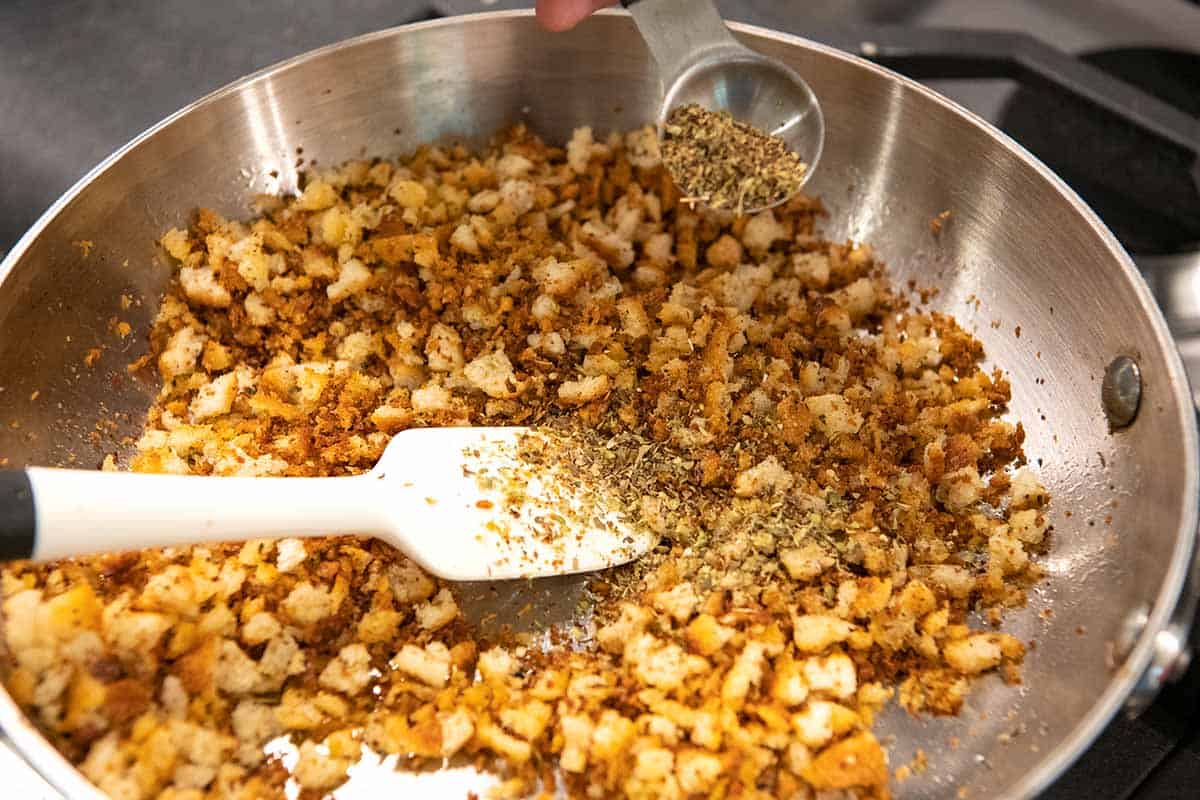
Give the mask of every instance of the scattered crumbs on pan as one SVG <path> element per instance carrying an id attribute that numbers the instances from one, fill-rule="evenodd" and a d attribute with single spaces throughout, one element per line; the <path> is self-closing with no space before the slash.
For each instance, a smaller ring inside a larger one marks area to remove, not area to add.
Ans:
<path id="1" fill-rule="evenodd" d="M 132 326 L 128 323 L 114 316 L 109 319 L 107 325 L 110 333 L 121 338 L 127 338 L 132 332 Z"/>
<path id="2" fill-rule="evenodd" d="M 953 213 L 949 210 L 944 210 L 931 219 L 930 224 L 930 228 L 931 232 L 935 238 L 940 238 L 946 224 L 950 221 Z"/>
<path id="3" fill-rule="evenodd" d="M 928 765 L 928 761 L 924 749 L 918 748 L 914 756 L 909 762 L 898 767 L 894 772 L 895 778 L 898 782 L 904 782 L 914 775 L 920 775 L 926 772 Z"/>

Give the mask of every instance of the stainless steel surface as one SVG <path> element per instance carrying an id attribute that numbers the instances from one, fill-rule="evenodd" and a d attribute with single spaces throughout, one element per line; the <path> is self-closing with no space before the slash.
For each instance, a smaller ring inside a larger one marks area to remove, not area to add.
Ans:
<path id="1" fill-rule="evenodd" d="M 822 153 L 825 130 L 820 105 L 812 89 L 794 69 L 743 46 L 732 36 L 711 0 L 631 0 L 627 6 L 657 65 L 663 88 L 663 98 L 657 117 L 660 132 L 668 113 L 679 105 L 694 103 L 708 109 L 729 112 L 734 118 L 779 137 L 808 164 L 805 182 L 814 174 Z M 746 208 L 747 213 L 755 213 L 762 208 Z"/>
<path id="2" fill-rule="evenodd" d="M 1149 665 L 1142 673 L 1125 705 L 1126 714 L 1133 717 L 1146 709 L 1164 687 L 1186 672 L 1191 663 L 1193 644 L 1188 641 L 1188 634 L 1196 609 L 1194 593 L 1188 592 L 1181 600 L 1171 620 L 1156 635 Z M 1148 612 L 1146 606 L 1141 606 L 1128 614 L 1114 645 L 1114 658 L 1123 658 L 1143 635 L 1148 621 Z"/>
<path id="3" fill-rule="evenodd" d="M 1123 660 L 1127 658 L 1142 637 L 1149 620 L 1149 605 L 1141 604 L 1127 613 L 1123 622 L 1113 643 L 1113 660 Z"/>
<path id="4" fill-rule="evenodd" d="M 1159 305 L 1174 336 L 1193 388 L 1194 401 L 1200 409 L 1200 242 L 1196 251 L 1164 255 L 1140 255 L 1136 257 L 1137 266 L 1141 270 Z"/>
<path id="5" fill-rule="evenodd" d="M 880 719 L 894 766 L 909 762 L 918 746 L 930 753 L 930 769 L 894 787 L 900 797 L 1027 796 L 1042 789 L 1072 761 L 1125 702 L 1160 649 L 1188 571 L 1197 519 L 1197 437 L 1191 398 L 1163 319 L 1129 259 L 1100 223 L 1059 180 L 987 124 L 919 85 L 837 51 L 762 29 L 734 28 L 743 42 L 808 77 L 822 100 L 829 138 L 812 186 L 829 208 L 827 235 L 873 242 L 899 282 L 910 279 L 942 290 L 931 304 L 975 331 L 1014 385 L 1013 410 L 1027 425 L 1027 450 L 1054 495 L 1052 549 L 1043 561 L 1048 577 L 1005 628 L 1039 644 L 1029 654 L 1021 687 L 982 681 L 960 718 L 919 720 L 891 710 Z M 57 204 L 10 253 L 0 269 L 0 450 L 19 464 L 93 465 L 138 429 L 156 387 L 132 379 L 123 367 L 146 346 L 138 336 L 116 341 L 106 330 L 124 292 L 144 301 L 121 316 L 144 333 L 170 272 L 153 241 L 164 228 L 184 223 L 197 203 L 244 216 L 251 193 L 296 187 L 295 148 L 327 165 L 366 153 L 395 155 L 421 141 L 455 135 L 477 142 L 501 124 L 523 118 L 551 140 L 565 140 L 574 125 L 590 124 L 602 131 L 643 123 L 655 116 L 660 86 L 629 18 L 605 13 L 568 34 L 546 35 L 527 14 L 443 20 L 368 36 L 302 57 L 240 82 L 174 116 L 103 164 Z M 1144 383 L 1141 410 L 1131 427 L 1113 433 L 1096 401 L 1104 370 L 1114 353 L 1137 354 Z M 39 736 L 6 694 L 0 693 L 0 722 L 22 753 L 70 797 L 90 796 L 82 778 Z M 415 780 L 376 769 L 376 791 L 456 791 L 463 785 L 433 774 Z M 1147 622 L 1124 659 L 1110 667 L 1113 646 L 1128 613 L 1144 604 Z M 559 606 L 543 610 L 542 623 L 566 612 L 572 582 L 546 592 Z M 948 208 L 956 220 L 935 240 L 929 220 Z M 101 362 L 89 369 L 82 358 L 91 347 L 104 346 Z M 495 607 L 487 587 L 477 587 L 476 609 Z M 97 441 L 91 437 L 99 420 L 115 422 Z M 94 242 L 86 259 L 72 242 Z"/>
<path id="6" fill-rule="evenodd" d="M 1149 705 L 1164 686 L 1181 677 L 1190 667 L 1197 642 L 1189 639 L 1189 634 L 1194 638 L 1197 627 L 1197 614 L 1200 610 L 1200 551 L 1193 551 L 1178 602 L 1162 627 L 1155 635 L 1153 648 L 1149 665 L 1143 672 L 1127 703 L 1127 709 L 1131 712 L 1139 711 Z"/>
<path id="7" fill-rule="evenodd" d="M 1178 336 L 1200 336 L 1200 242 L 1196 251 L 1164 255 L 1139 255 L 1136 260 L 1155 296 L 1172 331 Z"/>
<path id="8" fill-rule="evenodd" d="M 1142 393 L 1142 383 L 1140 369 L 1136 360 L 1129 356 L 1119 356 L 1110 363 L 1105 371 L 1101 387 L 1101 398 L 1108 421 L 1113 428 L 1123 428 L 1132 423 L 1138 411 Z"/>
<path id="9" fill-rule="evenodd" d="M 1154 657 L 1146 674 L 1148 680 L 1161 686 L 1186 671 L 1191 659 L 1191 649 L 1185 638 L 1186 633 L 1169 628 L 1159 632 L 1156 638 Z"/>

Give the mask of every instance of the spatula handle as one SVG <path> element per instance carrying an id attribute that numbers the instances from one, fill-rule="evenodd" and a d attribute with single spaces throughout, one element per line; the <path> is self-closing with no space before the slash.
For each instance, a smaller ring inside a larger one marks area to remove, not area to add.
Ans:
<path id="1" fill-rule="evenodd" d="M 0 471 L 0 561 L 27 558 L 32 557 L 36 536 L 36 516 L 30 479 L 24 470 Z"/>
<path id="2" fill-rule="evenodd" d="M 120 552 L 150 547 L 290 536 L 309 536 L 345 533 L 379 534 L 383 526 L 376 511 L 378 500 L 372 500 L 372 479 L 368 476 L 337 478 L 218 478 L 36 468 L 0 474 L 0 558 L 47 560 L 99 552 Z"/>

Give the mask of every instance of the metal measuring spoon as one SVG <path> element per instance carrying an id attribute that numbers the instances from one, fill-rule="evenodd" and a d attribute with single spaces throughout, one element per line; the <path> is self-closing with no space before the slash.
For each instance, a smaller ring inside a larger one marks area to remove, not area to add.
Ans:
<path id="1" fill-rule="evenodd" d="M 622 5 L 629 10 L 658 67 L 665 91 L 657 120 L 660 141 L 665 121 L 673 108 L 692 102 L 712 111 L 726 111 L 734 118 L 780 138 L 807 163 L 806 182 L 819 162 L 824 140 L 824 121 L 819 102 L 810 87 L 792 68 L 743 46 L 732 36 L 711 0 L 622 0 Z M 747 208 L 745 213 L 754 213 L 761 208 Z"/>

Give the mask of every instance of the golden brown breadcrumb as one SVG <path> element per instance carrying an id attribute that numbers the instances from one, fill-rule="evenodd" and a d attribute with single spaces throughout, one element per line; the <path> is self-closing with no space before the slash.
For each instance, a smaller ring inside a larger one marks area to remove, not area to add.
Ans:
<path id="1" fill-rule="evenodd" d="M 911 311 L 865 243 L 829 243 L 815 234 L 821 203 L 802 196 L 750 218 L 681 206 L 648 129 L 600 140 L 581 128 L 565 148 L 550 147 L 519 126 L 478 155 L 460 147 L 423 147 L 400 162 L 360 161 L 308 176 L 303 191 L 244 223 L 201 209 L 191 227 L 161 237 L 178 273 L 151 333 L 152 358 L 164 384 L 129 465 L 134 471 L 210 475 L 344 475 L 369 469 L 395 432 L 429 425 L 543 425 L 579 440 L 579 474 L 603 473 L 624 486 L 631 512 L 664 542 L 641 562 L 597 576 L 590 589 L 595 636 L 548 649 L 482 639 L 461 615 L 454 587 L 432 578 L 386 545 L 358 538 L 255 540 L 3 568 L 3 681 L 14 698 L 82 772 L 114 798 L 281 798 L 288 771 L 262 745 L 285 734 L 300 748 L 293 777 L 311 798 L 337 787 L 364 748 L 419 764 L 466 757 L 506 778 L 499 791 L 521 797 L 557 781 L 571 797 L 787 797 L 888 797 L 888 756 L 872 732 L 873 714 L 893 697 L 914 712 L 955 713 L 976 675 L 995 670 L 1015 682 L 1025 647 L 1009 634 L 970 629 L 967 612 L 1021 604 L 1047 534 L 1045 489 L 1023 465 L 1021 426 L 1003 420 L 1011 390 L 1003 376 L 981 370 L 982 345 L 946 315 Z"/>

